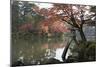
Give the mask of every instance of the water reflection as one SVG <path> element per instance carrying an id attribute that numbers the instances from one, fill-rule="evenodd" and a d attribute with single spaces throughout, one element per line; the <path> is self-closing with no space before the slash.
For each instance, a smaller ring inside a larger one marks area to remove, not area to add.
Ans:
<path id="1" fill-rule="evenodd" d="M 33 38 L 32 40 L 28 40 L 20 39 L 13 40 L 12 51 L 13 49 L 12 54 L 12 63 L 13 63 L 19 60 L 24 60 L 21 62 L 24 62 L 26 64 L 32 64 L 33 63 L 40 64 L 41 61 L 44 61 L 44 59 L 48 59 L 53 58 L 60 60 L 58 61 L 62 61 L 62 60 L 61 56 L 64 48 L 66 44 L 64 40 L 61 38 L 34 38 L 36 39 Z"/>

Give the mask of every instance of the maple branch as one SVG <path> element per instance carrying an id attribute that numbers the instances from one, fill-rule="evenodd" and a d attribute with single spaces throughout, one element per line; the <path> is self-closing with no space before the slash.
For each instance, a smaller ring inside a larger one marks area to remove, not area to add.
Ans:
<path id="1" fill-rule="evenodd" d="M 74 27 L 76 27 L 76 25 L 72 24 L 72 23 L 67 21 L 63 19 L 61 19 Z"/>
<path id="2" fill-rule="evenodd" d="M 76 21 L 74 16 L 73 15 L 72 11 L 71 10 L 71 15 L 70 19 L 72 22 L 74 26 L 74 27 L 79 28 L 79 27 Z"/>
<path id="3" fill-rule="evenodd" d="M 84 19 L 83 10 L 81 10 L 81 17 L 80 15 L 81 22 L 80 26 L 82 29 L 83 24 L 85 23 Z"/>

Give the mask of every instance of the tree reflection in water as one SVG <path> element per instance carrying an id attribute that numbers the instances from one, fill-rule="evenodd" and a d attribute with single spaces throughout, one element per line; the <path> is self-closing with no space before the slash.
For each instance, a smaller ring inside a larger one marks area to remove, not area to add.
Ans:
<path id="1" fill-rule="evenodd" d="M 53 63 L 58 63 L 62 62 L 61 56 L 64 48 L 66 44 L 66 40 L 65 42 L 62 38 L 43 38 L 45 39 L 41 38 L 35 38 L 34 40 L 34 38 L 31 40 L 17 39 L 11 43 L 13 44 L 12 47 L 12 51 L 13 49 L 12 54 L 13 57 L 12 58 L 12 63 L 14 63 L 20 60 L 20 62 L 21 60 L 23 64 L 24 62 L 24 65 L 28 65 L 35 64 L 35 65 L 40 64 L 47 64 L 52 62 Z M 50 59 L 49 61 L 47 60 Z M 53 61 L 56 60 L 55 62 Z"/>

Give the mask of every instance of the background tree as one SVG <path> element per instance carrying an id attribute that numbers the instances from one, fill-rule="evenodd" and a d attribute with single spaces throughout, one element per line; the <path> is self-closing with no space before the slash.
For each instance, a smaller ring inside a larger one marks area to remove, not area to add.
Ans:
<path id="1" fill-rule="evenodd" d="M 34 4 L 30 2 L 26 1 L 24 2 L 18 1 L 14 1 L 12 5 L 12 31 L 18 31 L 16 32 L 20 31 L 18 30 L 20 26 L 23 26 L 24 24 L 31 23 L 33 28 L 36 28 L 34 29 L 38 28 L 39 20 L 40 22 L 43 18 L 44 17 L 40 15 L 33 11 L 33 7 L 37 9 L 38 7 Z"/>

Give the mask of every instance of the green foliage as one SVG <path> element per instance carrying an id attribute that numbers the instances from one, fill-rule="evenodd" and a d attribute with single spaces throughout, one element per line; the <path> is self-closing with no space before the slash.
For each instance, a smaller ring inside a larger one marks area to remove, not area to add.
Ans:
<path id="1" fill-rule="evenodd" d="M 96 14 L 96 6 L 92 6 L 90 10 L 91 12 L 95 12 Z"/>
<path id="2" fill-rule="evenodd" d="M 96 43 L 95 42 L 91 42 L 87 48 L 86 51 L 85 55 L 86 54 L 87 59 L 91 61 L 92 59 L 92 61 L 96 60 Z"/>
<path id="3" fill-rule="evenodd" d="M 79 61 L 80 62 L 91 61 L 95 61 L 96 59 L 96 43 L 94 42 L 89 41 L 88 43 L 87 41 L 87 45 L 85 44 L 86 45 L 82 44 L 82 43 L 81 41 L 79 46 L 74 46 L 74 48 L 72 49 L 70 49 L 72 54 L 71 57 L 77 59 L 77 63 Z M 79 55 L 74 55 L 74 54 L 78 54 Z M 69 59 L 69 58 L 68 57 L 68 59 Z M 74 59 L 74 61 L 75 61 L 75 60 Z"/>

